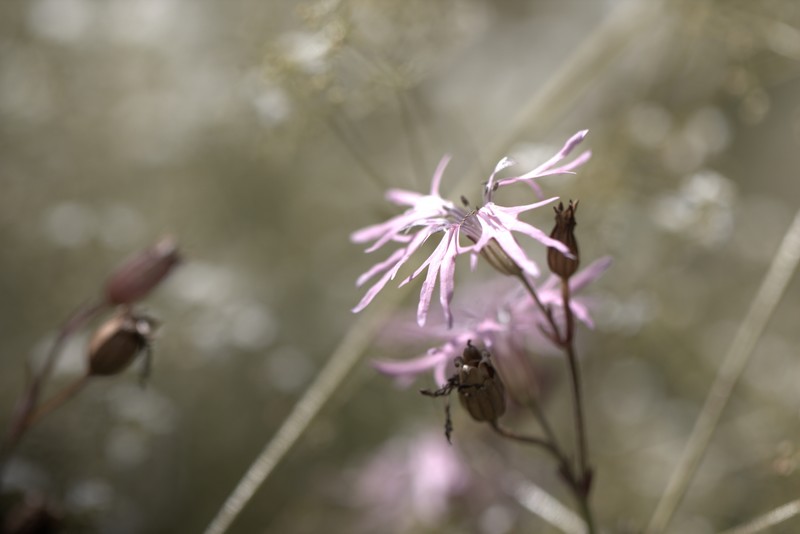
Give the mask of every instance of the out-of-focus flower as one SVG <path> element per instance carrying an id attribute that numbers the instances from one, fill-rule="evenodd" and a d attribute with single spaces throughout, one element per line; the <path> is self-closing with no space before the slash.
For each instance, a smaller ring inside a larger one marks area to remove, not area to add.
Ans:
<path id="1" fill-rule="evenodd" d="M 395 438 L 385 444 L 356 474 L 352 497 L 355 505 L 366 508 L 364 530 L 370 532 L 410 532 L 421 526 L 432 527 L 444 518 L 452 498 L 462 493 L 469 483 L 469 468 L 442 438 L 439 431 L 422 433 L 410 438 Z"/>
<path id="2" fill-rule="evenodd" d="M 130 304 L 143 298 L 159 285 L 181 260 L 175 239 L 168 236 L 130 258 L 116 269 L 108 278 L 105 288 L 105 298 L 109 304 Z"/>
<path id="3" fill-rule="evenodd" d="M 521 288 L 516 288 L 498 299 L 496 287 L 486 285 L 484 300 L 491 303 L 483 314 L 475 317 L 462 326 L 450 330 L 444 326 L 427 327 L 418 333 L 416 340 L 427 339 L 439 340 L 440 344 L 415 358 L 399 361 L 376 361 L 372 364 L 378 371 L 397 378 L 402 383 L 408 383 L 421 373 L 432 370 L 437 384 L 446 384 L 448 371 L 452 369 L 454 358 L 461 353 L 469 340 L 490 350 L 497 366 L 502 372 L 504 361 L 511 349 L 521 352 L 546 352 L 548 340 L 539 332 L 539 326 L 546 326 L 546 319 L 530 294 Z M 559 277 L 553 275 L 535 289 L 543 306 L 549 306 L 556 322 L 561 326 L 565 323 Z M 595 261 L 568 280 L 573 295 L 601 276 L 611 266 L 611 258 L 605 257 Z M 587 305 L 578 297 L 570 298 L 570 308 L 576 318 L 591 328 L 594 326 Z M 473 297 L 476 302 L 482 299 Z"/>
<path id="4" fill-rule="evenodd" d="M 571 137 L 558 153 L 534 170 L 516 177 L 496 180 L 496 174 L 515 163 L 509 158 L 504 158 L 497 164 L 484 189 L 483 205 L 474 209 L 459 206 L 441 197 L 439 190 L 442 177 L 449 160 L 447 156 L 442 159 L 433 175 L 430 193 L 426 195 L 411 191 L 396 189 L 389 190 L 385 196 L 389 201 L 402 206 L 408 206 L 407 210 L 385 222 L 367 227 L 353 233 L 350 239 L 357 243 L 372 243 L 365 252 L 372 252 L 389 243 L 402 245 L 385 260 L 377 264 L 358 278 L 357 287 L 380 274 L 380 278 L 369 289 L 353 311 L 357 313 L 366 307 L 409 259 L 433 234 L 442 233 L 441 241 L 430 256 L 409 276 L 399 283 L 404 285 L 427 270 L 426 279 L 422 285 L 416 319 L 420 326 L 425 325 L 433 292 L 438 278 L 440 287 L 440 301 L 448 327 L 452 327 L 453 320 L 450 308 L 454 289 L 455 258 L 459 255 L 467 253 L 471 255 L 473 268 L 479 255 L 485 255 L 491 264 L 507 275 L 522 272 L 534 277 L 539 276 L 540 270 L 534 261 L 530 259 L 517 242 L 513 232 L 524 234 L 549 247 L 570 255 L 568 247 L 536 227 L 518 220 L 519 215 L 557 200 L 553 197 L 529 205 L 504 207 L 493 203 L 493 194 L 500 187 L 519 182 L 529 183 L 538 193 L 538 186 L 533 180 L 543 176 L 569 173 L 589 159 L 590 152 L 586 151 L 570 162 L 560 166 L 555 165 L 570 154 L 586 135 L 585 129 Z M 460 241 L 462 233 L 472 244 L 463 246 Z"/>

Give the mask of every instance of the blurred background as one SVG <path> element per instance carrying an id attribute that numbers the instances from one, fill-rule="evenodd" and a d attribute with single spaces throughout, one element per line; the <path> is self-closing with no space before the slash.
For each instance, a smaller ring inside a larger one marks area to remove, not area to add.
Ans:
<path id="1" fill-rule="evenodd" d="M 35 0 L 0 3 L 0 407 L 0 423 L 6 425 L 24 382 L 25 360 L 41 358 L 67 314 L 98 294 L 107 273 L 124 258 L 167 233 L 177 236 L 188 261 L 142 306 L 161 321 L 151 383 L 140 390 L 135 372 L 92 383 L 80 396 L 30 431 L 7 469 L 5 487 L 46 495 L 68 519 L 68 532 L 136 533 L 201 532 L 356 319 L 349 310 L 362 297 L 354 279 L 381 257 L 348 242 L 350 232 L 396 213 L 382 198 L 388 186 L 424 191 L 442 153 L 454 154 L 442 189 L 475 200 L 497 159 L 512 153 L 527 170 L 548 157 L 575 131 L 588 127 L 593 159 L 574 176 L 543 180 L 545 193 L 580 199 L 579 236 L 584 263 L 609 253 L 615 265 L 587 294 L 598 328 L 580 331 L 593 464 L 598 468 L 593 505 L 607 532 L 637 532 L 645 525 L 675 465 L 724 352 L 800 202 L 800 3 L 790 0 L 611 1 L 343 0 L 335 1 Z M 502 482 L 510 476 L 527 478 L 571 507 L 571 500 L 544 454 L 499 439 L 455 409 L 454 447 L 443 441 L 443 405 L 417 395 L 416 389 L 435 385 L 428 375 L 406 390 L 371 369 L 369 359 L 412 357 L 427 348 L 375 342 L 229 532 L 470 532 L 490 534 L 557 531 L 527 510 Z M 731 527 L 798 497 L 800 450 L 800 286 L 793 282 L 756 352 L 671 530 L 686 534 L 704 534 Z M 543 402 L 564 439 L 571 429 L 563 368 L 553 358 L 541 360 Z M 49 391 L 82 373 L 87 332 L 74 338 L 63 355 Z M 465 263 L 459 266 L 456 294 L 491 271 L 469 273 Z M 553 212 L 540 209 L 525 220 L 549 229 Z M 414 308 L 415 285 L 399 312 Z M 797 519 L 772 532 L 800 531 Z"/>

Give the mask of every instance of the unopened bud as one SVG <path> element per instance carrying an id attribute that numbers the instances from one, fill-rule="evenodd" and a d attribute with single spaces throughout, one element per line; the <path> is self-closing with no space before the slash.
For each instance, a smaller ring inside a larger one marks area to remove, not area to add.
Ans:
<path id="1" fill-rule="evenodd" d="M 495 239 L 491 239 L 481 250 L 480 253 L 485 260 L 497 271 L 504 275 L 511 276 L 521 276 L 522 270 L 515 261 L 511 259 L 505 251 Z"/>
<path id="2" fill-rule="evenodd" d="M 575 215 L 578 205 L 578 200 L 574 204 L 571 199 L 566 209 L 560 201 L 558 206 L 554 207 L 555 213 L 555 227 L 549 236 L 567 246 L 572 257 L 569 257 L 557 249 L 552 247 L 548 248 L 548 266 L 552 272 L 563 279 L 567 279 L 573 275 L 577 270 L 579 265 L 579 254 L 578 245 L 574 234 L 574 230 L 576 225 Z"/>
<path id="3" fill-rule="evenodd" d="M 135 315 L 126 310 L 122 313 L 110 319 L 100 326 L 90 341 L 88 356 L 89 376 L 106 376 L 118 374 L 128 367 L 143 350 L 149 349 L 150 343 L 157 324 L 154 319 L 141 315 Z"/>
<path id="4" fill-rule="evenodd" d="M 0 515 L 0 532 L 7 534 L 44 534 L 61 532 L 63 525 L 62 514 L 42 498 L 35 496 L 26 496 L 24 500 L 13 505 L 10 509 L 5 510 L 6 514 Z"/>
<path id="5" fill-rule="evenodd" d="M 114 271 L 108 279 L 105 288 L 105 297 L 108 303 L 116 305 L 121 304 L 129 304 L 139 300 L 144 297 L 160 284 L 171 271 L 181 260 L 175 240 L 171 237 L 165 237 L 155 244 L 130 258 Z"/>
<path id="6" fill-rule="evenodd" d="M 463 354 L 463 358 L 457 358 L 456 363 L 458 370 L 458 391 L 460 404 L 476 421 L 485 422 L 495 421 L 505 413 L 506 406 L 504 385 L 491 363 L 488 351 L 481 351 L 468 342 Z"/>

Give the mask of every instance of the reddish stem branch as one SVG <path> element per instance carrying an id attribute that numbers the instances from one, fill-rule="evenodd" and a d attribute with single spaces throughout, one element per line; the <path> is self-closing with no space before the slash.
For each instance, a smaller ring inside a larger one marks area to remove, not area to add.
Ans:
<path id="1" fill-rule="evenodd" d="M 2 483 L 3 473 L 7 460 L 18 444 L 27 429 L 31 426 L 33 417 L 39 405 L 39 401 L 44 387 L 51 374 L 67 340 L 106 307 L 106 303 L 100 302 L 94 304 L 84 305 L 71 314 L 61 328 L 41 368 L 28 383 L 18 402 L 5 439 L 0 447 L 0 484 Z"/>

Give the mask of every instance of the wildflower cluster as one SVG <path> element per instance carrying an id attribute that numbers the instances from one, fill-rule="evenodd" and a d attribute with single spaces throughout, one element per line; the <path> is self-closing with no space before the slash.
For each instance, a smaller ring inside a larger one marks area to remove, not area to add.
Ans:
<path id="1" fill-rule="evenodd" d="M 442 158 L 433 176 L 430 194 L 425 194 L 397 189 L 388 190 L 386 200 L 402 206 L 408 206 L 405 212 L 385 222 L 364 228 L 352 234 L 351 239 L 357 243 L 372 243 L 365 251 L 373 252 L 390 243 L 400 245 L 387 259 L 377 264 L 358 278 L 357 285 L 361 286 L 376 276 L 381 275 L 352 311 L 358 312 L 364 309 L 387 284 L 396 277 L 400 269 L 431 236 L 442 233 L 441 240 L 431 255 L 410 275 L 399 283 L 403 286 L 427 270 L 426 278 L 422 286 L 416 318 L 420 326 L 425 325 L 437 279 L 440 286 L 440 301 L 448 327 L 454 325 L 450 305 L 453 297 L 456 256 L 470 254 L 473 267 L 480 255 L 505 274 L 524 273 L 533 277 L 540 276 L 540 269 L 517 242 L 514 232 L 525 235 L 572 258 L 568 246 L 537 228 L 518 219 L 521 214 L 554 202 L 557 196 L 526 205 L 505 207 L 497 205 L 493 200 L 494 194 L 499 188 L 520 182 L 527 183 L 538 190 L 534 180 L 545 176 L 571 173 L 590 158 L 591 154 L 588 150 L 566 164 L 556 166 L 576 148 L 588 133 L 585 129 L 571 137 L 557 154 L 538 167 L 520 176 L 502 179 L 497 178 L 497 173 L 515 164 L 510 158 L 503 158 L 496 166 L 484 187 L 482 205 L 474 209 L 460 206 L 440 196 L 440 184 L 450 157 Z M 461 244 L 462 233 L 472 244 Z"/>
<path id="2" fill-rule="evenodd" d="M 588 134 L 586 130 L 574 134 L 554 156 L 533 170 L 518 176 L 499 179 L 498 174 L 515 163 L 510 158 L 502 158 L 484 185 L 481 204 L 471 209 L 465 199 L 461 206 L 442 197 L 439 189 L 449 158 L 443 158 L 435 171 L 429 194 L 397 189 L 389 190 L 385 198 L 407 210 L 385 222 L 367 227 L 351 234 L 355 243 L 369 243 L 368 254 L 389 245 L 396 247 L 390 255 L 357 278 L 358 287 L 377 277 L 353 311 L 363 311 L 432 235 L 442 236 L 434 250 L 413 272 L 398 283 L 403 286 L 426 272 L 415 317 L 419 328 L 427 325 L 432 295 L 438 281 L 444 325 L 427 327 L 424 332 L 439 343 L 424 354 L 406 361 L 380 361 L 373 363 L 379 371 L 405 381 L 431 369 L 439 388 L 420 392 L 430 397 L 457 395 L 462 406 L 475 421 L 486 423 L 500 436 L 545 449 L 557 462 L 559 472 L 577 500 L 590 533 L 595 531 L 588 501 L 593 472 L 589 465 L 579 366 L 574 344 L 576 319 L 590 327 L 594 326 L 586 304 L 573 295 L 598 277 L 610 266 L 610 258 L 600 258 L 579 272 L 580 256 L 575 232 L 578 201 L 555 204 L 555 226 L 549 234 L 521 220 L 519 215 L 556 202 L 557 196 L 518 206 L 500 206 L 493 201 L 497 189 L 524 182 L 542 199 L 542 191 L 536 180 L 545 176 L 572 173 L 592 156 L 588 150 L 563 163 Z M 562 449 L 537 399 L 535 373 L 531 368 L 531 354 L 549 350 L 564 353 L 570 380 L 575 428 L 575 451 L 571 454 Z M 479 300 L 495 302 L 465 324 L 455 325 L 452 309 L 456 259 L 467 254 L 473 269 L 480 257 L 502 274 L 517 278 L 521 285 L 499 298 L 490 290 Z M 506 394 L 532 411 L 545 435 L 539 436 L 521 435 L 500 425 L 499 420 L 506 411 Z M 551 276 L 540 285 L 533 282 L 542 272 L 516 239 L 522 235 L 547 248 L 547 261 Z M 452 428 L 449 400 L 446 404 L 445 434 L 449 442 Z M 455 365 L 455 374 L 447 374 Z"/>

